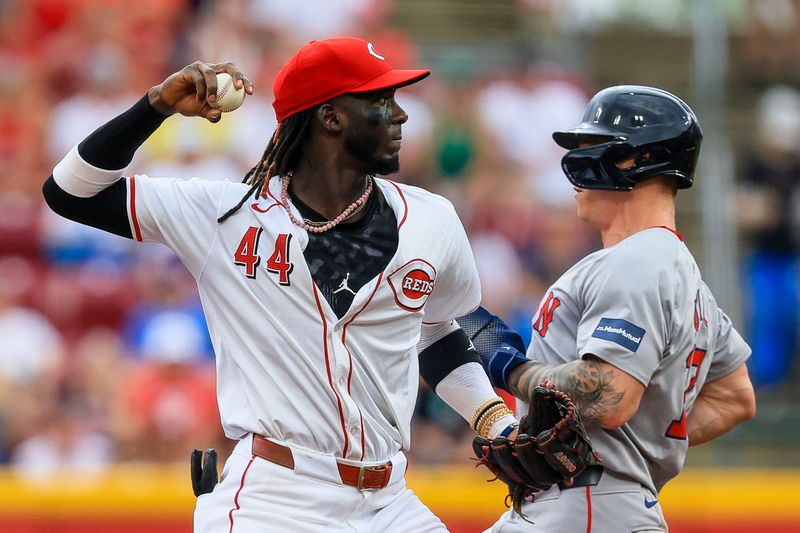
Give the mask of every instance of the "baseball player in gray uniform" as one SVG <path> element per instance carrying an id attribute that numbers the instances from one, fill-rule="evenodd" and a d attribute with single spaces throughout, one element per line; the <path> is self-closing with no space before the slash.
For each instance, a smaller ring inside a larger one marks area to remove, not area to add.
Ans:
<path id="1" fill-rule="evenodd" d="M 636 86 L 617 86 L 600 91 L 590 102 L 582 123 L 572 130 L 553 133 L 556 143 L 569 150 L 562 160 L 563 170 L 575 188 L 578 216 L 601 232 L 603 249 L 584 258 L 565 273 L 547 291 L 532 322 L 533 330 L 527 357 L 507 345 L 485 362 L 493 383 L 528 401 L 533 388 L 547 378 L 573 399 L 602 463 L 588 467 L 570 486 L 560 483 L 535 495 L 535 501 L 523 505 L 523 516 L 510 510 L 489 531 L 497 533 L 574 533 L 667 532 L 667 526 L 658 499 L 660 489 L 681 470 L 688 447 L 714 439 L 755 414 L 755 398 L 745 364 L 751 350 L 718 306 L 675 224 L 675 192 L 692 186 L 702 135 L 696 116 L 682 100 L 660 89 Z"/>
<path id="2" fill-rule="evenodd" d="M 321 532 L 439 532 L 447 529 L 405 485 L 406 458 L 419 375 L 481 435 L 490 438 L 511 433 L 517 420 L 494 391 L 468 338 L 453 319 L 478 307 L 481 292 L 477 272 L 465 232 L 451 204 L 439 195 L 377 177 L 398 171 L 402 126 L 409 118 L 395 100 L 395 90 L 427 77 L 429 70 L 395 70 L 373 44 L 353 37 L 312 41 L 291 57 L 275 78 L 273 103 L 279 124 L 262 157 L 241 183 L 125 174 L 135 151 L 170 115 L 200 116 L 217 123 L 222 112 L 215 107 L 216 73 L 229 72 L 236 86 L 251 95 L 254 87 L 235 65 L 195 62 L 157 84 L 131 108 L 99 128 L 64 157 L 44 184 L 44 195 L 51 208 L 66 217 L 137 241 L 159 241 L 174 251 L 196 280 L 216 353 L 218 403 L 225 435 L 238 441 L 216 485 L 216 471 L 202 475 L 194 522 L 197 533 Z"/>

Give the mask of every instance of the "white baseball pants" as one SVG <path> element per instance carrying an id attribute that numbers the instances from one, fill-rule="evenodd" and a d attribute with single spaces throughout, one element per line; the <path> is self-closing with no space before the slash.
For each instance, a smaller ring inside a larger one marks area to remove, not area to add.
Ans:
<path id="1" fill-rule="evenodd" d="M 293 470 L 252 455 L 252 436 L 247 436 L 239 442 L 225 464 L 221 480 L 212 493 L 202 495 L 198 498 L 194 515 L 194 533 L 314 533 L 319 532 L 342 533 L 447 533 L 446 527 L 405 485 L 406 458 L 402 452 L 392 458 L 393 467 L 389 485 L 381 490 L 364 491 L 342 484 L 337 475 L 335 460 L 331 457 L 318 454 L 306 454 L 294 448 L 295 470 Z"/>

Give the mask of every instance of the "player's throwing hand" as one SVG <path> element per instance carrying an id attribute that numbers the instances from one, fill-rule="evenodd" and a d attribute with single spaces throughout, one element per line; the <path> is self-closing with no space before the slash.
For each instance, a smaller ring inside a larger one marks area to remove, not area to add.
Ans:
<path id="1" fill-rule="evenodd" d="M 226 72 L 231 75 L 234 81 L 234 86 L 238 89 L 243 88 L 248 95 L 253 94 L 253 84 L 239 69 L 235 64 L 229 62 L 214 64 L 206 64 L 200 61 L 196 61 L 170 76 L 160 84 L 153 87 L 148 91 L 148 98 L 152 106 L 159 112 L 165 115 L 171 115 L 177 113 L 190 117 L 195 116 L 201 116 L 212 122 L 217 122 L 221 116 L 221 110 L 210 106 L 216 101 L 217 87 L 216 73 Z"/>

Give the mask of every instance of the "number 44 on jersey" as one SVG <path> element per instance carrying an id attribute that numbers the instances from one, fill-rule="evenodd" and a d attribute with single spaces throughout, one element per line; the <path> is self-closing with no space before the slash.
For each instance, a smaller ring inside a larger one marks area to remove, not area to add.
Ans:
<path id="1" fill-rule="evenodd" d="M 245 233 L 233 255 L 234 263 L 239 266 L 243 267 L 245 276 L 251 279 L 255 279 L 257 275 L 257 268 L 261 262 L 261 258 L 258 253 L 258 249 L 263 228 L 251 226 Z M 276 239 L 274 249 L 266 262 L 266 270 L 277 277 L 278 284 L 286 286 L 290 285 L 290 275 L 293 269 L 293 265 L 290 260 L 289 253 L 292 234 L 279 234 Z"/>

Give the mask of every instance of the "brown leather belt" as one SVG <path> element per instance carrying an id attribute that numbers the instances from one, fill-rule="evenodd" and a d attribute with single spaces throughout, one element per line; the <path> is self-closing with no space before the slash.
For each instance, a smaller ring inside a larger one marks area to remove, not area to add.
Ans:
<path id="1" fill-rule="evenodd" d="M 344 464 L 337 462 L 337 466 L 341 480 L 343 484 L 355 487 L 359 490 L 371 490 L 384 488 L 389 484 L 392 468 L 392 462 L 374 466 L 357 466 Z M 256 456 L 290 469 L 294 469 L 295 464 L 291 448 L 271 441 L 260 435 L 253 434 L 252 452 Z"/>

